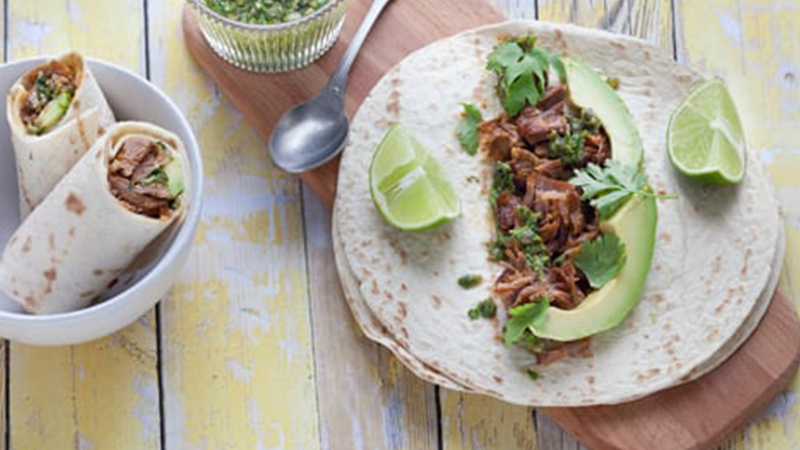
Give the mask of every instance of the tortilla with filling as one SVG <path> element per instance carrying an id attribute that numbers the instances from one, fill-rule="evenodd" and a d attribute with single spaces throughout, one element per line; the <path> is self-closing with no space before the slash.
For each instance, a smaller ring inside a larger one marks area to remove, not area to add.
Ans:
<path id="1" fill-rule="evenodd" d="M 69 53 L 31 69 L 14 84 L 8 94 L 6 111 L 16 158 L 20 195 L 20 209 L 23 219 L 38 205 L 57 183 L 89 149 L 98 137 L 114 123 L 114 115 L 83 57 L 77 53 Z"/>
<path id="2" fill-rule="evenodd" d="M 780 220 L 775 196 L 756 154 L 747 153 L 747 173 L 741 185 L 730 187 L 703 186 L 682 178 L 669 164 L 664 145 L 669 114 L 703 77 L 669 59 L 641 41 L 573 27 L 518 21 L 478 29 L 440 42 L 416 52 L 387 73 L 370 94 L 354 118 L 350 141 L 342 159 L 334 218 L 343 252 L 366 306 L 394 342 L 421 363 L 465 386 L 513 403 L 537 406 L 573 406 L 621 403 L 678 384 L 709 368 L 740 334 L 744 324 L 761 311 L 759 299 L 781 261 L 774 261 L 779 238 Z M 491 281 L 466 291 L 456 281 L 465 274 L 480 274 L 484 280 L 495 280 L 503 268 L 487 260 L 486 243 L 492 241 L 495 221 L 487 199 L 491 178 L 491 165 L 462 151 L 454 133 L 459 120 L 460 102 L 480 104 L 487 118 L 501 113 L 493 75 L 484 69 L 487 56 L 501 35 L 533 34 L 539 38 L 538 45 L 585 62 L 605 75 L 620 78 L 619 94 L 637 123 L 645 149 L 645 170 L 655 191 L 676 194 L 679 200 L 660 201 L 655 257 L 640 302 L 619 327 L 592 337 L 592 356 L 567 358 L 536 369 L 541 376 L 532 381 L 526 370 L 536 363 L 531 353 L 521 347 L 506 348 L 501 339 L 506 318 L 501 313 L 496 320 L 470 321 L 466 311 L 493 293 Z M 444 166 L 460 194 L 463 214 L 455 221 L 424 232 L 405 233 L 385 223 L 373 205 L 366 176 L 374 149 L 388 128 L 398 122 L 411 131 Z M 467 183 L 466 178 L 478 176 L 482 183 Z M 748 111 L 742 111 L 743 122 L 753 117 Z"/>
<path id="3" fill-rule="evenodd" d="M 147 245 L 181 217 L 186 207 L 189 186 L 182 185 L 188 178 L 184 146 L 177 136 L 154 125 L 137 122 L 122 122 L 113 126 L 71 170 L 12 236 L 0 258 L 0 288 L 27 311 L 37 314 L 63 313 L 88 306 L 99 298 Z"/>

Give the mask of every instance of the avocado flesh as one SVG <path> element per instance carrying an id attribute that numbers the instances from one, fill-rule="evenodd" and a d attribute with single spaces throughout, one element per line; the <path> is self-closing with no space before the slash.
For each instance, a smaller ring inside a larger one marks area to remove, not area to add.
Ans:
<path id="1" fill-rule="evenodd" d="M 603 233 L 616 235 L 624 245 L 627 257 L 626 262 L 618 275 L 588 297 L 577 307 L 571 310 L 564 310 L 551 306 L 546 310 L 544 322 L 530 329 L 537 337 L 561 341 L 572 341 L 617 327 L 638 302 L 644 288 L 653 255 L 657 220 L 657 210 L 655 198 L 637 196 L 632 198 L 609 219 L 598 224 Z M 612 158 L 630 166 L 641 167 L 643 157 L 643 146 L 636 127 L 628 110 L 615 91 L 593 70 L 582 62 L 566 59 L 564 61 L 571 101 L 578 107 L 591 110 L 603 125 L 611 141 Z"/>
<path id="2" fill-rule="evenodd" d="M 559 341 L 570 341 L 580 339 L 616 327 L 637 303 L 643 291 L 651 263 L 654 250 L 657 215 L 656 202 L 654 198 L 637 196 L 628 201 L 611 219 L 600 224 L 600 228 L 603 233 L 616 235 L 625 246 L 627 257 L 626 262 L 619 274 L 598 290 L 591 294 L 576 308 L 569 310 L 564 310 L 550 306 L 546 312 L 543 323 L 530 329 L 536 336 Z"/>
<path id="3" fill-rule="evenodd" d="M 564 64 L 567 77 L 567 83 L 570 100 L 574 105 L 591 111 L 601 122 L 612 143 L 612 158 L 619 161 L 624 165 L 640 168 L 643 158 L 643 145 L 638 130 L 628 109 L 614 89 L 590 67 L 582 62 L 564 58 Z"/>
<path id="4" fill-rule="evenodd" d="M 42 134 L 53 128 L 66 113 L 70 105 L 73 96 L 68 92 L 63 92 L 46 104 L 39 115 L 34 121 L 34 123 L 36 134 Z"/>
<path id="5" fill-rule="evenodd" d="M 175 158 L 162 168 L 163 172 L 167 175 L 168 180 L 167 184 L 167 188 L 172 196 L 176 198 L 184 191 L 183 178 L 183 172 L 181 162 L 176 158 Z"/>

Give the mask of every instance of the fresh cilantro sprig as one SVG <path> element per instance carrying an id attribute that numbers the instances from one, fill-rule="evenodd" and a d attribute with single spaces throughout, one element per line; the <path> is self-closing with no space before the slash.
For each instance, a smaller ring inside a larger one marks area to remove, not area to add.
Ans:
<path id="1" fill-rule="evenodd" d="M 536 105 L 546 89 L 546 72 L 551 66 L 561 79 L 566 79 L 563 64 L 558 55 L 549 52 L 544 49 L 535 47 L 536 40 L 535 36 L 526 36 L 503 42 L 495 46 L 489 56 L 486 68 L 498 74 L 498 90 L 503 101 L 503 105 L 508 115 L 512 117 L 518 115 L 527 104 Z"/>
<path id="2" fill-rule="evenodd" d="M 652 192 L 647 185 L 647 179 L 644 173 L 633 167 L 624 165 L 618 161 L 612 159 L 606 161 L 605 168 L 590 163 L 585 169 L 575 171 L 575 175 L 569 182 L 583 190 L 582 199 L 589 199 L 592 206 L 597 207 L 601 218 L 606 219 L 610 217 L 630 198 L 635 195 L 664 199 L 674 199 L 678 197 L 671 195 L 658 195 Z"/>
<path id="3" fill-rule="evenodd" d="M 618 274 L 626 263 L 626 256 L 624 243 L 615 235 L 611 234 L 605 234 L 591 241 L 586 241 L 582 243 L 580 252 L 574 258 L 575 265 L 585 274 L 591 286 L 596 289 L 599 289 Z"/>
<path id="4" fill-rule="evenodd" d="M 469 103 L 462 103 L 464 114 L 456 129 L 457 137 L 461 145 L 468 154 L 472 155 L 476 155 L 479 145 L 479 133 L 478 128 L 483 119 L 481 111 L 474 105 Z"/>
<path id="5" fill-rule="evenodd" d="M 548 298 L 544 297 L 539 302 L 525 304 L 509 310 L 510 319 L 506 324 L 504 336 L 504 341 L 506 346 L 511 346 L 523 337 L 524 331 L 533 326 L 537 326 L 541 324 L 546 316 L 546 311 L 549 307 L 550 302 Z"/>

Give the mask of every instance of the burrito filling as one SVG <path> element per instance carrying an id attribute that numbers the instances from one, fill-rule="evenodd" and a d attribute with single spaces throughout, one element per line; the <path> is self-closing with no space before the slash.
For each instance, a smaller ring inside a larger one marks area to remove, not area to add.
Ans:
<path id="1" fill-rule="evenodd" d="M 108 175 L 108 181 L 114 196 L 132 211 L 152 218 L 167 219 L 179 206 L 183 188 L 182 168 L 180 160 L 170 148 L 163 142 L 142 136 L 131 136 L 123 141 L 119 150 L 110 163 Z"/>
<path id="2" fill-rule="evenodd" d="M 58 61 L 53 61 L 39 71 L 29 87 L 29 93 L 21 108 L 20 117 L 29 134 L 42 135 L 53 129 L 66 113 L 70 106 L 77 87 L 76 82 L 76 74 L 69 66 Z"/>
<path id="3" fill-rule="evenodd" d="M 635 168 L 630 168 L 612 159 L 612 141 L 601 120 L 588 109 L 580 107 L 569 97 L 573 89 L 591 93 L 595 101 L 621 104 L 611 88 L 592 72 L 582 72 L 573 81 L 575 86 L 567 85 L 567 69 L 560 57 L 535 46 L 536 37 L 506 38 L 490 53 L 487 68 L 497 75 L 497 91 L 505 113 L 485 121 L 478 107 L 465 103 L 463 118 L 457 130 L 458 139 L 469 154 L 480 152 L 495 166 L 490 199 L 496 227 L 495 240 L 488 245 L 489 257 L 504 268 L 493 286 L 494 297 L 505 307 L 508 317 L 504 330 L 505 345 L 522 344 L 535 354 L 537 364 L 547 364 L 569 356 L 590 356 L 590 333 L 568 332 L 573 338 L 555 340 L 537 336 L 536 332 L 554 312 L 573 310 L 620 273 L 626 262 L 625 245 L 614 232 L 606 233 L 603 224 L 633 195 L 653 196 L 646 186 L 646 177 Z M 612 289 L 596 299 L 607 308 L 624 310 L 628 297 L 637 300 L 638 296 L 622 295 Z M 624 299 L 615 303 L 605 298 Z"/>

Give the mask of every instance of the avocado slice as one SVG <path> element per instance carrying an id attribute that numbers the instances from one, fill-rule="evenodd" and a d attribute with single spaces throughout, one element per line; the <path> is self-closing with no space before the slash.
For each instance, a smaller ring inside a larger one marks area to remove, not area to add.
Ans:
<path id="1" fill-rule="evenodd" d="M 577 307 L 571 310 L 564 310 L 551 306 L 545 312 L 545 320 L 529 329 L 538 337 L 562 341 L 573 341 L 616 327 L 638 302 L 644 288 L 654 252 L 657 217 L 656 200 L 650 197 L 635 196 L 631 199 L 607 220 L 599 224 L 603 233 L 616 235 L 626 247 L 627 259 L 620 273 L 597 291 L 591 294 Z M 614 90 L 592 69 L 584 63 L 565 58 L 564 62 L 571 101 L 578 107 L 591 110 L 603 125 L 611 141 L 612 157 L 626 165 L 641 167 L 643 156 L 643 146 L 634 122 L 627 108 Z"/>
<path id="2" fill-rule="evenodd" d="M 623 164 L 637 168 L 641 167 L 643 156 L 643 145 L 638 130 L 628 109 L 614 89 L 589 66 L 580 61 L 564 58 L 563 62 L 565 67 L 569 97 L 572 103 L 580 108 L 590 110 L 601 122 L 612 142 L 612 158 L 618 160 Z"/>
<path id="3" fill-rule="evenodd" d="M 52 129 L 66 113 L 71 103 L 72 97 L 71 92 L 65 91 L 47 103 L 39 115 L 34 121 L 35 134 L 40 135 Z"/>
<path id="4" fill-rule="evenodd" d="M 167 183 L 167 188 L 174 199 L 184 192 L 183 175 L 183 170 L 181 162 L 178 158 L 174 158 L 161 169 L 166 175 L 168 180 Z"/>

